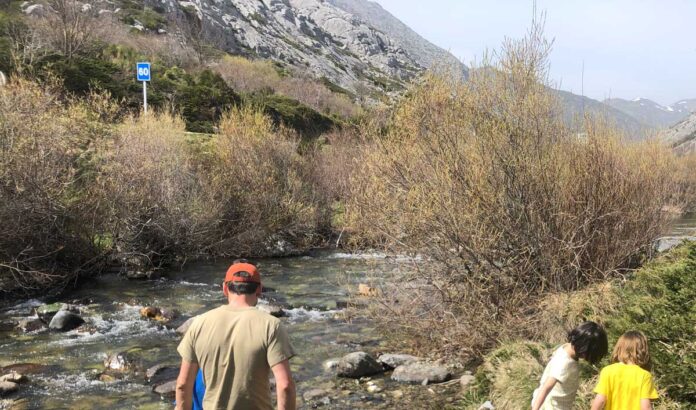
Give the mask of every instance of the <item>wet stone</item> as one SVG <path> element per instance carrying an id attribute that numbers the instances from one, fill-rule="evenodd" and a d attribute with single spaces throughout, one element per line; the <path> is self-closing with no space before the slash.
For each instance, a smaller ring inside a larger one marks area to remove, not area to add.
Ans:
<path id="1" fill-rule="evenodd" d="M 51 370 L 51 366 L 41 364 L 31 363 L 19 363 L 17 364 L 10 365 L 0 369 L 0 374 L 5 374 L 15 372 L 22 374 L 36 374 L 47 373 Z"/>
<path id="2" fill-rule="evenodd" d="M 17 383 L 12 382 L 8 381 L 0 381 L 0 396 L 5 396 L 15 392 L 19 390 L 19 384 Z"/>
<path id="3" fill-rule="evenodd" d="M 107 369 L 121 372 L 125 372 L 130 370 L 134 368 L 134 361 L 130 354 L 123 352 L 122 352 L 108 356 L 106 360 L 104 361 L 104 365 Z"/>
<path id="4" fill-rule="evenodd" d="M 51 304 L 47 304 L 35 308 L 34 312 L 43 323 L 49 324 L 52 319 L 63 307 L 63 303 L 55 303 Z"/>
<path id="5" fill-rule="evenodd" d="M 257 304 L 257 309 L 266 313 L 270 314 L 271 316 L 278 317 L 282 317 L 286 316 L 286 313 L 282 307 L 277 305 L 267 304 L 259 304 L 258 306 Z"/>
<path id="6" fill-rule="evenodd" d="M 328 371 L 336 369 L 338 367 L 340 360 L 339 358 L 335 358 L 333 359 L 329 359 L 323 362 L 322 365 L 323 368 Z"/>
<path id="7" fill-rule="evenodd" d="M 376 361 L 372 356 L 364 352 L 353 352 L 341 358 L 337 367 L 337 373 L 339 377 L 355 378 L 359 378 L 364 376 L 368 376 L 380 373 L 384 371 L 383 366 Z"/>
<path id="8" fill-rule="evenodd" d="M 155 386 L 153 389 L 154 392 L 158 394 L 164 398 L 174 398 L 176 389 L 176 380 L 172 380 Z"/>
<path id="9" fill-rule="evenodd" d="M 305 401 L 312 401 L 320 399 L 328 395 L 330 393 L 326 390 L 322 389 L 311 389 L 311 390 L 304 392 L 302 396 Z"/>
<path id="10" fill-rule="evenodd" d="M 181 325 L 176 329 L 176 332 L 181 335 L 185 334 L 188 329 L 193 321 L 196 317 L 192 317 L 187 320 Z"/>
<path id="11" fill-rule="evenodd" d="M 21 330 L 21 331 L 26 333 L 36 331 L 45 328 L 46 326 L 44 322 L 37 318 L 27 318 L 19 321 L 17 325 L 17 329 Z"/>
<path id="12" fill-rule="evenodd" d="M 146 378 L 148 382 L 152 384 L 157 385 L 170 381 L 177 379 L 179 372 L 179 368 L 174 366 L 170 366 L 160 364 L 147 368 L 146 374 Z"/>
<path id="13" fill-rule="evenodd" d="M 0 382 L 24 383 L 28 381 L 27 377 L 17 372 L 13 371 L 0 377 Z"/>
<path id="14" fill-rule="evenodd" d="M 50 330 L 65 331 L 69 331 L 74 329 L 80 326 L 86 322 L 78 315 L 66 310 L 60 310 L 51 320 L 49 326 Z"/>

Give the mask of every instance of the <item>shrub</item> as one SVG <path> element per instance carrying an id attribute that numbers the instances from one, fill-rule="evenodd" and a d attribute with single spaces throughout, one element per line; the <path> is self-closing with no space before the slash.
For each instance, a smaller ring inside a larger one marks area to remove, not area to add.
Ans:
<path id="1" fill-rule="evenodd" d="M 206 214 L 205 199 L 202 195 L 201 183 L 195 172 L 192 159 L 184 135 L 184 124 L 181 119 L 167 114 L 156 114 L 130 117 L 117 127 L 114 143 L 102 153 L 101 173 L 98 184 L 93 188 L 93 193 L 110 212 L 104 222 L 104 233 L 110 235 L 119 258 L 127 259 L 133 256 L 144 258 L 146 264 L 157 266 L 170 263 L 178 256 L 196 256 Z"/>
<path id="2" fill-rule="evenodd" d="M 303 104 L 296 100 L 281 95 L 275 94 L 258 93 L 250 96 L 248 103 L 261 108 L 274 122 L 277 126 L 282 125 L 289 127 L 308 138 L 314 138 L 334 128 L 337 124 L 333 119 L 322 114 Z"/>
<path id="3" fill-rule="evenodd" d="M 354 176 L 347 208 L 347 226 L 354 231 L 354 242 L 383 247 L 390 251 L 422 255 L 430 261 L 389 280 L 399 283 L 415 283 L 411 289 L 402 288 L 377 307 L 377 318 L 387 334 L 456 355 L 479 355 L 500 340 L 530 331 L 527 318 L 534 314 L 536 301 L 547 292 L 575 290 L 602 280 L 620 270 L 633 266 L 665 227 L 666 215 L 661 211 L 671 193 L 667 149 L 652 143 L 626 145 L 612 127 L 587 117 L 582 135 L 565 128 L 557 103 L 543 84 L 547 47 L 534 31 L 530 39 L 508 44 L 496 66 L 473 71 L 469 81 L 429 74 L 398 107 L 388 134 L 363 154 L 364 164 Z"/>
<path id="4" fill-rule="evenodd" d="M 94 111 L 94 107 L 110 105 L 99 98 L 82 102 L 69 100 L 64 105 L 56 86 L 42 86 L 16 78 L 4 87 L 0 87 L 0 293 L 47 293 L 58 291 L 86 273 L 91 273 L 98 269 L 103 260 L 99 247 L 95 242 L 95 227 L 99 219 L 100 209 L 85 191 L 93 177 L 95 149 L 110 135 L 110 128 L 101 121 L 100 113 Z"/>
<path id="5" fill-rule="evenodd" d="M 271 119 L 258 110 L 247 106 L 237 109 L 233 109 L 224 116 L 220 124 L 220 133 L 211 140 L 210 152 L 205 165 L 210 200 L 208 204 L 217 225 L 215 236 L 210 242 L 210 248 L 216 255 L 259 255 L 279 253 L 293 249 L 300 250 L 318 244 L 325 229 L 325 217 L 308 178 L 309 172 L 306 161 L 298 154 L 298 141 L 286 130 L 274 128 Z"/>

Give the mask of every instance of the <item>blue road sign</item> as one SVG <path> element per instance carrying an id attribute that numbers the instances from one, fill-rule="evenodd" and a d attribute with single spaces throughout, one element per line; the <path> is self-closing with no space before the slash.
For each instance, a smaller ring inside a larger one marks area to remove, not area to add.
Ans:
<path id="1" fill-rule="evenodd" d="M 151 74 L 150 63 L 148 62 L 138 62 L 137 65 L 137 80 L 140 81 L 150 81 L 151 79 Z"/>

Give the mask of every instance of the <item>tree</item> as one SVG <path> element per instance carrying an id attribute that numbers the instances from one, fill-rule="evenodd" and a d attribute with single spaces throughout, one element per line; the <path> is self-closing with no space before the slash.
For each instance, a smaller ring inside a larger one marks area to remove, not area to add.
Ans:
<path id="1" fill-rule="evenodd" d="M 51 0 L 47 3 L 53 9 L 54 13 L 49 16 L 44 27 L 50 36 L 48 37 L 53 43 L 55 48 L 65 56 L 68 60 L 72 60 L 77 54 L 83 51 L 90 43 L 100 29 L 100 22 L 92 7 L 88 3 L 83 4 L 73 0 Z"/>

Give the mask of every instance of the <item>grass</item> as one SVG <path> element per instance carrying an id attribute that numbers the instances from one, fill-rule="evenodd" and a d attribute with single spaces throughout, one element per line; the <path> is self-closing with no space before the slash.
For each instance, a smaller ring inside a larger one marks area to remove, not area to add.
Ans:
<path id="1" fill-rule="evenodd" d="M 549 296 L 542 305 L 547 310 L 537 325 L 546 332 L 543 342 L 517 341 L 504 343 L 485 356 L 483 364 L 476 371 L 476 380 L 460 401 L 459 409 L 475 409 L 486 400 L 491 400 L 497 408 L 512 409 L 528 409 L 532 393 L 538 385 L 541 374 L 554 348 L 564 341 L 558 338 L 561 331 L 585 319 L 593 319 L 606 323 L 611 345 L 625 331 L 635 329 L 644 332 L 649 339 L 654 374 L 661 398 L 655 404 L 656 409 L 696 408 L 696 304 L 696 242 L 689 242 L 639 269 L 624 283 L 603 284 L 568 294 Z M 588 409 L 591 401 L 598 370 L 581 361 L 581 386 L 576 402 L 576 409 Z M 601 366 L 609 364 L 606 358 Z"/>

